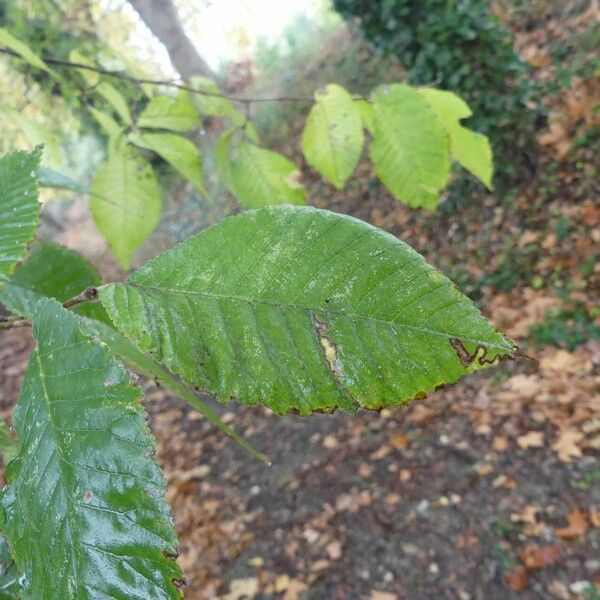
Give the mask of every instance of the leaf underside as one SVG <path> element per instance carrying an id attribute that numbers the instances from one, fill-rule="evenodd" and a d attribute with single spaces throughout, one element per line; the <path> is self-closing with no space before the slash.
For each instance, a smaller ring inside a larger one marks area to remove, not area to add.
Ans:
<path id="1" fill-rule="evenodd" d="M 24 574 L 23 595 L 25 599 L 78 600 L 88 598 L 149 599 L 180 599 L 177 581 L 182 577 L 179 568 L 170 557 L 176 552 L 176 538 L 163 497 L 165 487 L 158 467 L 152 458 L 154 444 L 145 424 L 140 390 L 130 384 L 125 369 L 102 347 L 90 340 L 77 329 L 77 317 L 52 300 L 42 299 L 37 306 L 33 333 L 38 345 L 30 359 L 12 422 L 21 441 L 20 455 L 8 465 L 7 477 L 9 485 L 1 500 L 7 516 L 6 533 L 20 571 Z"/>
<path id="2" fill-rule="evenodd" d="M 431 109 L 417 89 L 401 84 L 379 87 L 373 94 L 373 137 L 370 149 L 370 156 L 378 176 L 391 193 L 398 199 L 413 207 L 423 207 L 433 211 L 439 202 L 439 193 L 447 183 L 450 172 L 450 155 L 448 135 L 436 113 Z"/>
<path id="3" fill-rule="evenodd" d="M 98 230 L 106 239 L 119 262 L 124 269 L 129 267 L 135 250 L 149 237 L 159 221 L 161 208 L 160 190 L 155 176 L 150 164 L 128 147 L 116 151 L 97 171 L 93 182 L 90 203 L 91 212 Z"/>
<path id="4" fill-rule="evenodd" d="M 30 153 L 20 152 L 13 152 L 4 156 L 0 161 L 0 288 L 13 271 L 16 265 L 26 254 L 28 244 L 35 235 L 39 221 L 40 206 L 38 200 L 38 193 L 37 174 L 41 157 L 41 149 L 39 148 Z"/>
<path id="5" fill-rule="evenodd" d="M 323 93 L 315 94 L 317 100 L 308 115 L 302 138 L 303 151 L 308 163 L 320 173 L 338 189 L 342 188 L 356 166 L 360 157 L 364 140 L 361 115 L 350 94 L 339 86 L 330 84 Z"/>
<path id="6" fill-rule="evenodd" d="M 100 297 L 116 327 L 144 351 L 150 353 L 189 383 L 214 393 L 223 403 L 233 399 L 249 404 L 262 403 L 278 413 L 326 411 L 339 407 L 351 410 L 361 407 L 375 409 L 398 405 L 460 378 L 464 374 L 515 353 L 515 346 L 492 327 L 467 297 L 408 246 L 392 236 L 354 218 L 306 207 L 273 207 L 246 212 L 227 219 L 167 251 L 131 275 L 126 282 L 100 287 Z"/>

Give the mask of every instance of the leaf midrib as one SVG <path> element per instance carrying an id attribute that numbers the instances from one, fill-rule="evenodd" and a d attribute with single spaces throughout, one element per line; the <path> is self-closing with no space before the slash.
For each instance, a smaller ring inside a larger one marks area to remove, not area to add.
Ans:
<path id="1" fill-rule="evenodd" d="M 316 311 L 331 315 L 364 320 L 382 324 L 392 328 L 409 329 L 425 334 L 429 334 L 447 338 L 455 338 L 478 345 L 490 348 L 500 349 L 507 352 L 513 353 L 514 349 L 508 346 L 488 342 L 459 334 L 455 334 L 393 321 L 387 321 L 368 315 L 350 312 L 319 306 L 307 306 L 295 303 L 278 302 L 261 298 L 256 298 L 233 294 L 222 294 L 197 290 L 188 290 L 149 286 L 126 282 L 119 285 L 160 293 L 169 293 L 190 296 L 198 296 L 222 300 L 235 300 L 255 304 L 260 304 L 280 308 L 296 308 L 307 312 Z M 115 284 L 107 284 L 98 289 L 110 287 L 114 288 Z"/>

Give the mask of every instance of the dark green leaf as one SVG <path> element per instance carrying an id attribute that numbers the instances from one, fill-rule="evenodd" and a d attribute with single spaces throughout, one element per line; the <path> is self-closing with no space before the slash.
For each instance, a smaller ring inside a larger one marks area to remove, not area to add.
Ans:
<path id="1" fill-rule="evenodd" d="M 88 287 L 101 285 L 101 279 L 95 268 L 83 257 L 74 251 L 49 241 L 43 241 L 36 245 L 24 263 L 19 266 L 0 294 L 0 303 L 4 304 L 11 312 L 32 319 L 38 301 L 42 297 L 52 297 L 62 302 L 79 294 Z M 108 317 L 100 303 L 79 305 L 72 309 L 81 314 L 109 323 Z"/>
<path id="2" fill-rule="evenodd" d="M 14 426 L 22 442 L 20 454 L 11 464 L 7 476 L 9 484 L 1 500 L 7 516 L 6 533 L 19 569 L 24 575 L 23 594 L 27 599 L 78 600 L 84 598 L 111 598 L 127 600 L 174 599 L 181 597 L 176 582 L 182 577 L 179 568 L 170 557 L 176 552 L 175 534 L 163 496 L 165 488 L 159 468 L 151 457 L 155 446 L 145 424 L 140 390 L 130 384 L 126 370 L 105 349 L 92 341 L 78 329 L 77 317 L 53 300 L 41 299 L 37 307 L 33 333 L 38 346 L 31 357 L 14 414 Z"/>
<path id="3" fill-rule="evenodd" d="M 6 155 L 0 160 L 0 214 L 3 218 L 0 222 L 0 288 L 13 271 L 16 265 L 26 254 L 28 245 L 34 237 L 38 227 L 40 207 L 38 200 L 38 190 L 37 177 L 42 150 L 38 148 L 29 154 L 24 152 L 13 152 Z"/>

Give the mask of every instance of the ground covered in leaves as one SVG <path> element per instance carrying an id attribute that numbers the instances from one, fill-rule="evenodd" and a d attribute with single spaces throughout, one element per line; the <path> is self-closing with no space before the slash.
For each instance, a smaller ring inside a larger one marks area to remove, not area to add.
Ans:
<path id="1" fill-rule="evenodd" d="M 600 599 L 600 320 L 597 301 L 600 289 L 600 116 L 600 79 L 576 76 L 544 101 L 551 117 L 538 134 L 532 177 L 504 199 L 478 192 L 463 203 L 431 215 L 408 209 L 387 196 L 363 164 L 347 189 L 339 193 L 308 175 L 314 204 L 358 216 L 403 238 L 459 284 L 494 322 L 525 349 L 531 358 L 504 364 L 464 380 L 421 401 L 391 412 L 277 417 L 260 408 L 228 407 L 222 417 L 272 460 L 268 467 L 234 444 L 183 403 L 147 382 L 147 402 L 181 542 L 180 561 L 188 580 L 186 598 L 210 598 L 425 600 Z M 576 33 L 586 34 L 591 23 L 600 23 L 598 4 L 592 1 L 587 9 L 569 14 L 549 11 L 532 26 L 509 13 L 504 18 L 516 31 L 519 48 L 541 82 L 558 77 L 553 52 L 577 46 Z M 0 337 L 0 405 L 2 416 L 9 416 L 32 344 L 28 330 L 13 330 Z M 104 256 L 104 274 L 116 275 L 79 204 L 65 213 L 72 226 L 53 236 L 93 256 Z M 281 150 L 291 155 L 295 149 L 282 143 Z M 160 238 L 148 253 L 167 244 Z M 179 214 L 177 197 L 170 213 Z"/>

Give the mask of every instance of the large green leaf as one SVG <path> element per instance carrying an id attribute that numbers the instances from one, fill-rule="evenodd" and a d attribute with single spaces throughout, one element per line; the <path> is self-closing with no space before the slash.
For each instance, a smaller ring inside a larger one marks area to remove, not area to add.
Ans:
<path id="1" fill-rule="evenodd" d="M 160 190 L 154 173 L 150 165 L 130 148 L 118 148 L 99 168 L 92 183 L 90 204 L 93 218 L 98 229 L 106 239 L 120 264 L 126 269 L 130 266 L 133 253 L 150 235 L 158 223 L 161 209 Z"/>
<path id="2" fill-rule="evenodd" d="M 235 399 L 248 404 L 261 403 L 280 413 L 294 410 L 304 414 L 317 410 L 368 408 L 374 409 L 401 404 L 516 351 L 512 343 L 494 329 L 467 297 L 408 246 L 392 236 L 356 219 L 306 207 L 274 207 L 247 212 L 227 219 L 167 251 L 131 275 L 127 281 L 100 287 L 100 297 L 117 329 L 188 382 L 213 393 L 223 402 Z"/>
<path id="3" fill-rule="evenodd" d="M 446 184 L 450 173 L 450 157 L 448 136 L 440 120 L 417 89 L 401 84 L 379 87 L 373 94 L 373 136 L 370 153 L 377 175 L 394 196 L 413 207 L 424 207 L 432 210 L 437 206 L 439 193 Z"/>
<path id="4" fill-rule="evenodd" d="M 19 569 L 24 574 L 23 595 L 26 599 L 80 600 L 84 598 L 155 599 L 180 598 L 177 582 L 181 579 L 180 569 L 170 557 L 176 553 L 176 538 L 163 495 L 165 488 L 159 468 L 152 458 L 154 443 L 145 424 L 140 390 L 130 384 L 126 370 L 107 351 L 79 331 L 76 317 L 53 300 L 41 299 L 37 307 L 33 333 L 38 345 L 31 357 L 14 414 L 14 426 L 21 441 L 21 450 L 7 472 L 9 486 L 1 499 L 6 515 L 6 533 Z"/>
<path id="5" fill-rule="evenodd" d="M 168 133 L 145 133 L 131 136 L 131 141 L 138 146 L 155 152 L 188 180 L 202 195 L 207 195 L 202 178 L 202 159 L 199 151 L 192 141 L 179 135 Z"/>
<path id="6" fill-rule="evenodd" d="M 63 302 L 79 294 L 89 287 L 101 285 L 101 278 L 93 265 L 76 252 L 52 242 L 44 241 L 36 245 L 23 264 L 19 266 L 0 294 L 0 302 L 15 314 L 31 319 L 40 297 L 51 297 Z M 108 317 L 100 303 L 94 304 L 82 304 L 73 308 L 76 312 L 109 323 Z"/>
<path id="7" fill-rule="evenodd" d="M 361 155 L 364 139 L 361 115 L 350 94 L 343 88 L 334 84 L 329 84 L 324 91 L 315 93 L 316 102 L 310 111 L 304 128 L 302 141 L 304 154 L 308 163 L 337 188 L 341 189 L 356 166 Z"/>
<path id="8" fill-rule="evenodd" d="M 493 161 L 490 143 L 487 137 L 466 128 L 460 124 L 460 120 L 471 116 L 472 112 L 466 103 L 460 98 L 451 92 L 430 88 L 420 88 L 419 91 L 439 117 L 450 138 L 450 145 L 452 157 L 479 179 L 491 190 L 492 189 Z"/>
<path id="9" fill-rule="evenodd" d="M 296 166 L 281 154 L 261 148 L 245 141 L 241 141 L 236 144 L 230 144 L 228 148 L 230 188 L 245 208 L 255 208 L 273 204 L 306 204 L 306 193 L 304 187 L 298 181 L 300 174 Z M 220 155 L 219 162 L 222 166 L 225 149 L 219 148 Z M 228 170 L 221 166 L 220 172 L 224 173 Z"/>
<path id="10" fill-rule="evenodd" d="M 5 280 L 10 276 L 16 265 L 26 254 L 27 246 L 35 235 L 39 221 L 40 206 L 38 200 L 38 190 L 37 177 L 42 149 L 38 148 L 29 154 L 24 152 L 11 152 L 0 159 L 0 213 L 2 217 L 0 223 L 0 289 Z"/>
<path id="11" fill-rule="evenodd" d="M 160 129 L 164 129 L 179 132 L 184 132 L 189 131 L 200 124 L 200 120 L 188 93 L 184 91 L 174 96 L 156 96 L 150 99 L 147 105 L 140 115 L 137 123 L 141 128 Z"/>

